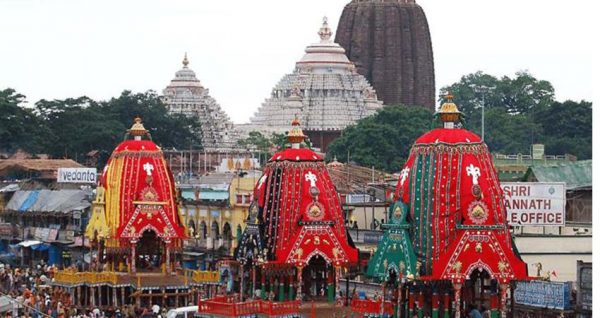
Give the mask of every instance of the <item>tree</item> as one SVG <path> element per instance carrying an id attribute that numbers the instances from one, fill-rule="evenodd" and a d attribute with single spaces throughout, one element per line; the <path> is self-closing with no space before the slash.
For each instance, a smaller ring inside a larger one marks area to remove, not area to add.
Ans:
<path id="1" fill-rule="evenodd" d="M 527 72 L 516 72 L 514 79 L 508 76 L 504 76 L 500 79 L 488 74 L 480 71 L 463 76 L 460 81 L 451 85 L 443 87 L 441 91 L 444 95 L 450 91 L 454 96 L 454 100 L 464 114 L 467 122 L 467 127 L 472 129 L 480 126 L 481 122 L 480 117 L 481 107 L 485 102 L 485 111 L 489 110 L 493 108 L 500 108 L 513 115 L 520 114 L 528 114 L 537 109 L 548 107 L 554 100 L 554 89 L 550 82 L 537 79 Z M 443 101 L 444 96 L 440 96 L 440 101 Z"/>
<path id="2" fill-rule="evenodd" d="M 38 118 L 32 110 L 21 106 L 25 101 L 25 96 L 18 93 L 13 89 L 8 88 L 0 91 L 0 151 L 14 152 L 20 148 L 26 151 L 34 154 L 44 152 L 45 146 L 47 145 L 50 132 L 47 126 L 41 121 Z"/>
<path id="3" fill-rule="evenodd" d="M 537 124 L 531 121 L 528 115 L 522 114 L 510 115 L 504 109 L 498 108 L 493 108 L 485 113 L 485 124 L 486 126 L 485 141 L 490 151 L 507 154 L 530 154 L 531 144 L 538 142 L 539 138 L 542 133 L 542 128 Z"/>
<path id="4" fill-rule="evenodd" d="M 331 161 L 334 156 L 341 161 L 346 161 L 349 153 L 351 161 L 363 166 L 373 166 L 377 169 L 394 172 L 400 169 L 408 157 L 410 149 L 416 138 L 430 129 L 432 124 L 432 113 L 421 107 L 393 106 L 386 106 L 374 115 L 361 120 L 356 125 L 346 128 L 343 132 L 342 136 L 329 145 L 327 159 Z"/>
<path id="5" fill-rule="evenodd" d="M 134 94 L 125 90 L 119 97 L 103 102 L 97 102 L 85 96 L 60 100 L 41 100 L 36 103 L 34 110 L 22 107 L 25 97 L 10 89 L 0 90 L 0 150 L 12 152 L 20 148 L 33 153 L 46 153 L 56 158 L 69 158 L 82 161 L 90 150 L 98 150 L 106 157 L 123 138 L 127 128 L 131 127 L 135 116 L 141 116 L 154 141 L 162 147 L 173 147 L 185 149 L 201 147 L 200 132 L 200 124 L 194 119 L 179 115 L 169 115 L 166 108 L 158 96 L 152 91 Z"/>
<path id="6" fill-rule="evenodd" d="M 47 137 L 50 142 L 46 149 L 47 153 L 54 157 L 62 157 L 82 160 L 89 151 L 94 150 L 109 152 L 119 139 L 118 135 L 123 133 L 125 126 L 113 118 L 110 113 L 103 111 L 97 102 L 87 97 L 83 97 L 49 101 L 42 99 L 35 104 L 37 116 L 50 128 L 52 133 Z"/>
<path id="7" fill-rule="evenodd" d="M 463 76 L 459 82 L 445 87 L 441 91 L 452 91 L 456 105 L 466 114 L 466 128 L 479 134 L 481 125 L 480 107 L 485 97 L 485 140 L 491 151 L 508 154 L 523 153 L 530 153 L 531 143 L 544 143 L 548 154 L 573 154 L 582 159 L 591 158 L 591 124 L 591 103 L 583 101 L 579 102 L 568 101 L 561 103 L 554 100 L 554 89 L 550 82 L 536 79 L 527 72 L 517 72 L 514 78 L 504 76 L 500 79 L 480 72 Z"/>
<path id="8" fill-rule="evenodd" d="M 564 154 L 568 153 L 576 156 L 580 159 L 592 159 L 592 103 L 585 101 L 576 102 L 568 100 L 564 102 L 555 102 L 548 107 L 541 110 L 535 114 L 535 119 L 541 126 L 543 130 L 543 134 L 541 140 L 545 145 L 546 153 L 553 154 Z"/>
<path id="9" fill-rule="evenodd" d="M 188 149 L 193 148 L 197 149 L 201 148 L 200 125 L 198 121 L 180 114 L 170 116 L 164 104 L 156 93 L 152 91 L 148 91 L 144 93 L 133 93 L 130 91 L 125 91 L 117 98 L 113 98 L 106 102 L 101 103 L 101 109 L 106 112 L 113 114 L 115 119 L 126 127 L 130 127 L 135 117 L 140 116 L 143 120 L 145 126 L 150 132 L 154 142 L 164 148 L 173 148 Z"/>
<path id="10" fill-rule="evenodd" d="M 246 138 L 238 140 L 238 145 L 254 152 L 258 156 L 261 161 L 261 165 L 263 163 L 262 159 L 263 157 L 265 161 L 271 153 L 275 150 L 284 148 L 287 141 L 286 134 L 272 133 L 270 137 L 264 136 L 261 132 L 257 131 L 251 131 Z"/>

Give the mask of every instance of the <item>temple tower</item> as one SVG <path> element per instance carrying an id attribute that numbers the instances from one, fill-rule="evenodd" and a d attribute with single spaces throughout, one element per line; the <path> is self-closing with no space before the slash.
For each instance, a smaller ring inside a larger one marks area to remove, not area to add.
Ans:
<path id="1" fill-rule="evenodd" d="M 344 128 L 355 123 L 359 120 L 375 113 L 383 105 L 377 98 L 375 91 L 364 77 L 356 72 L 353 63 L 349 61 L 344 53 L 344 49 L 331 40 L 332 32 L 325 17 L 322 26 L 318 32 L 320 41 L 310 45 L 306 48 L 304 56 L 297 63 L 293 73 L 285 75 L 273 89 L 270 97 L 266 99 L 247 125 L 239 126 L 247 133 L 256 130 L 265 133 L 285 133 L 289 128 L 289 124 L 296 116 L 301 120 L 304 132 L 308 135 L 313 145 L 325 152 L 328 144 L 338 137 Z"/>
<path id="2" fill-rule="evenodd" d="M 208 89 L 202 86 L 200 82 L 197 78 L 195 72 L 188 67 L 189 61 L 186 54 L 182 62 L 183 66 L 180 70 L 175 73 L 175 77 L 163 91 L 163 100 L 170 114 L 182 114 L 197 119 L 201 125 L 201 134 L 202 144 L 205 149 L 209 151 L 221 149 L 229 149 L 235 146 L 234 140 L 236 136 L 233 128 L 233 124 L 228 116 L 221 108 L 214 98 L 210 96 Z"/>
<path id="3" fill-rule="evenodd" d="M 434 68 L 432 47 L 428 23 L 423 9 L 413 0 L 354 0 L 345 6 L 338 25 L 335 41 L 344 48 L 349 59 L 356 65 L 358 73 L 364 75 L 377 91 L 379 97 L 385 105 L 391 105 L 402 104 L 410 106 L 417 105 L 435 111 L 435 87 Z"/>

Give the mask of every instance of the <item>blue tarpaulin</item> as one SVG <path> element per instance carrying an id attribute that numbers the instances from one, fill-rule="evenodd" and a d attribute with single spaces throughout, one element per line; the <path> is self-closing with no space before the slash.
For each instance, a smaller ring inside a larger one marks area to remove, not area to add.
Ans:
<path id="1" fill-rule="evenodd" d="M 32 250 L 41 251 L 45 251 L 49 249 L 50 248 L 50 244 L 46 244 L 44 242 L 43 244 L 39 244 L 30 246 Z"/>
<path id="2" fill-rule="evenodd" d="M 194 260 L 187 260 L 189 261 L 184 261 L 183 264 L 184 269 L 196 270 L 198 268 L 197 266 L 197 262 Z"/>
<path id="3" fill-rule="evenodd" d="M 49 249 L 48 250 L 48 264 L 51 265 L 61 266 L 62 262 L 62 252 L 60 247 L 54 245 L 50 245 Z"/>
<path id="4" fill-rule="evenodd" d="M 27 198 L 21 205 L 18 210 L 18 211 L 23 212 L 27 211 L 36 201 L 39 195 L 40 191 L 38 190 L 33 190 L 35 191 L 31 191 L 31 192 Z"/>

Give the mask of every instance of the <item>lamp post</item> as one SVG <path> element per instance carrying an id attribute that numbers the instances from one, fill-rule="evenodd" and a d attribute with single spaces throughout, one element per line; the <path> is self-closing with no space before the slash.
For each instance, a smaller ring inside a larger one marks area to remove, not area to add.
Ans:
<path id="1" fill-rule="evenodd" d="M 470 85 L 470 86 L 476 94 L 480 94 L 481 96 L 481 140 L 484 141 L 485 139 L 485 95 L 496 88 L 495 86 L 480 86 L 473 84 Z"/>

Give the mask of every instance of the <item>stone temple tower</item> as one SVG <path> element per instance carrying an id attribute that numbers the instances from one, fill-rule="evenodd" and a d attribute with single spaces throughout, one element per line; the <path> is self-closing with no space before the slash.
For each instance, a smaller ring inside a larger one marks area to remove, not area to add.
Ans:
<path id="1" fill-rule="evenodd" d="M 356 65 L 358 73 L 366 77 L 376 90 L 379 98 L 386 105 L 400 104 L 421 106 L 435 111 L 435 89 L 434 68 L 432 47 L 428 23 L 423 9 L 413 0 L 352 0 L 344 9 L 339 22 L 336 34 L 335 42 L 340 44 L 346 51 L 348 58 Z"/>

